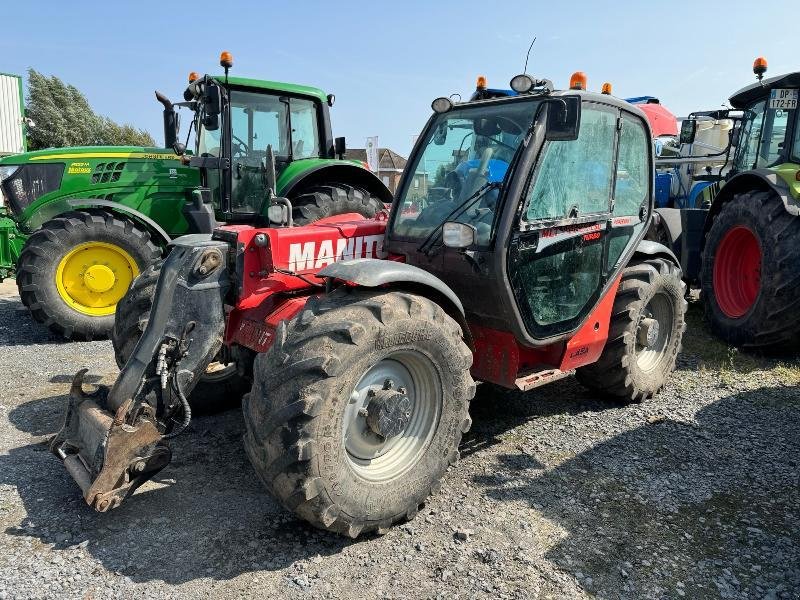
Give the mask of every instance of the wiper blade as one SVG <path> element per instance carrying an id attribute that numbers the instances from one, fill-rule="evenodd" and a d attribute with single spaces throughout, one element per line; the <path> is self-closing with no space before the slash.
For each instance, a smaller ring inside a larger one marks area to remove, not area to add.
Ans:
<path id="1" fill-rule="evenodd" d="M 445 223 L 454 217 L 459 215 L 465 211 L 473 204 L 487 193 L 490 189 L 498 189 L 502 186 L 502 182 L 487 182 L 479 188 L 471 195 L 454 208 L 428 235 L 423 241 L 418 248 L 418 252 L 423 252 L 427 254 L 428 246 L 431 245 L 437 234 L 441 229 Z"/>

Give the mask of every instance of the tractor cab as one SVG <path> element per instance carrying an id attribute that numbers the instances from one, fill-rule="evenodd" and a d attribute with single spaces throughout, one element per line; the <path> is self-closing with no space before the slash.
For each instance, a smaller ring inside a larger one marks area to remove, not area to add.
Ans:
<path id="1" fill-rule="evenodd" d="M 343 161 L 346 151 L 345 138 L 333 138 L 329 110 L 336 98 L 315 87 L 228 76 L 233 60 L 228 52 L 223 52 L 219 63 L 225 70 L 224 76 L 190 74 L 184 97 L 186 101 L 176 105 L 189 107 L 194 113 L 192 127 L 196 133 L 194 155 L 186 160 L 191 166 L 200 167 L 202 185 L 194 194 L 194 202 L 187 204 L 183 212 L 195 231 L 210 232 L 218 221 L 233 223 L 267 223 L 285 225 L 304 215 L 287 197 L 292 198 L 306 192 L 316 202 L 312 187 L 319 185 L 338 184 L 328 196 L 335 196 L 354 187 L 375 199 L 367 206 L 370 215 L 392 199 L 388 189 L 358 161 Z M 177 141 L 173 147 L 179 155 L 185 152 L 185 145 Z M 165 112 L 165 131 L 172 127 L 167 108 Z M 177 138 L 167 132 L 165 138 Z M 309 200 L 301 197 L 299 203 Z"/>
<path id="2" fill-rule="evenodd" d="M 800 101 L 800 72 L 795 72 L 759 81 L 742 89 L 731 96 L 730 102 L 732 106 L 743 111 L 739 143 L 733 161 L 733 174 L 755 169 L 776 169 L 788 163 L 800 164 L 800 129 L 798 105 Z"/>

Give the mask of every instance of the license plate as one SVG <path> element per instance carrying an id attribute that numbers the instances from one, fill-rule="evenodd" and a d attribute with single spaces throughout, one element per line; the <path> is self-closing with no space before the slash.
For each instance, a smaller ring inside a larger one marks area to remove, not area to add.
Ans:
<path id="1" fill-rule="evenodd" d="M 792 110 L 798 108 L 798 100 L 800 97 L 800 90 L 796 89 L 773 89 L 770 94 L 769 109 L 777 109 Z"/>

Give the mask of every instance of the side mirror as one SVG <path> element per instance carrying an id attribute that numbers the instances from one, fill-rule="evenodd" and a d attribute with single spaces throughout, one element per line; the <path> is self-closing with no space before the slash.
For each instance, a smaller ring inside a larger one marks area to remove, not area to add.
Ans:
<path id="1" fill-rule="evenodd" d="M 203 97 L 204 111 L 206 115 L 220 115 L 222 108 L 222 100 L 220 87 L 213 83 L 208 83 L 204 86 L 203 93 Z"/>
<path id="2" fill-rule="evenodd" d="M 477 237 L 477 231 L 475 227 L 471 225 L 458 222 L 444 222 L 442 230 L 442 237 L 444 245 L 451 248 L 463 249 L 471 247 L 476 243 Z"/>
<path id="3" fill-rule="evenodd" d="M 682 121 L 679 140 L 681 145 L 688 144 L 692 144 L 695 140 L 697 129 L 697 121 L 693 119 L 687 119 Z"/>
<path id="4" fill-rule="evenodd" d="M 346 152 L 346 141 L 345 137 L 338 137 L 334 139 L 335 151 L 336 156 L 340 159 L 344 159 Z"/>
<path id="5" fill-rule="evenodd" d="M 740 142 L 741 134 L 741 127 L 738 123 L 731 129 L 730 136 L 730 141 L 729 143 L 730 147 L 738 147 Z"/>
<path id="6" fill-rule="evenodd" d="M 222 96 L 220 86 L 210 82 L 204 86 L 202 99 L 203 107 L 203 125 L 208 131 L 213 131 L 219 129 L 219 116 L 222 111 Z"/>
<path id="7" fill-rule="evenodd" d="M 185 155 L 186 150 L 186 145 L 177 141 L 173 143 L 172 148 L 176 155 L 181 156 Z"/>
<path id="8" fill-rule="evenodd" d="M 581 109 L 581 97 L 576 95 L 554 97 L 545 101 L 548 105 L 548 115 L 546 124 L 545 137 L 546 141 L 573 141 L 578 139 L 580 127 Z"/>

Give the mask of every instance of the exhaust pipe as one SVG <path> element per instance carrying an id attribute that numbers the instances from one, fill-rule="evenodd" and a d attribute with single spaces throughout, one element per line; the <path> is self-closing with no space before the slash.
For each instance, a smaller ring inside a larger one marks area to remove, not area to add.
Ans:
<path id="1" fill-rule="evenodd" d="M 164 146 L 172 149 L 178 138 L 178 116 L 171 101 L 163 94 L 155 90 L 156 99 L 164 106 L 163 115 L 164 139 Z"/>
<path id="2" fill-rule="evenodd" d="M 84 392 L 82 385 L 86 370 L 79 371 L 73 380 L 69 401 L 62 428 L 51 441 L 50 449 L 62 462 L 81 490 L 86 503 L 102 513 L 114 508 L 170 462 L 168 421 L 181 407 L 221 347 L 224 333 L 224 298 L 230 285 L 227 268 L 228 243 L 210 239 L 210 235 L 195 234 L 178 238 L 161 269 L 147 325 L 131 356 L 112 387 L 100 386 L 93 393 Z"/>

